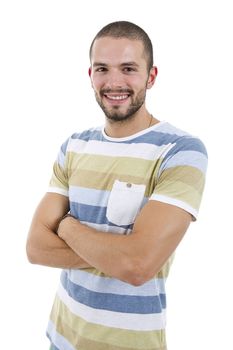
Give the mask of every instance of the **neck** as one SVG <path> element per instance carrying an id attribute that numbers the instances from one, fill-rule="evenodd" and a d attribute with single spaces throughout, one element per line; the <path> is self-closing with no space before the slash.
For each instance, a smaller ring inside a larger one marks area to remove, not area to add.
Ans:
<path id="1" fill-rule="evenodd" d="M 105 133 L 110 137 L 118 138 L 127 137 L 137 133 L 150 127 L 156 124 L 160 121 L 159 120 L 155 118 L 147 111 L 145 111 L 145 113 L 139 115 L 135 115 L 130 118 L 128 119 L 130 120 L 120 121 L 116 121 L 110 120 L 106 118 L 105 129 Z"/>

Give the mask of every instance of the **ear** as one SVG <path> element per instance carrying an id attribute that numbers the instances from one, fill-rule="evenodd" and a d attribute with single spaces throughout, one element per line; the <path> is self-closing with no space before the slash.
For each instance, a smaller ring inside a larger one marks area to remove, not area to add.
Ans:
<path id="1" fill-rule="evenodd" d="M 91 83 L 92 88 L 93 88 L 93 84 L 91 75 L 92 73 L 92 68 L 90 67 L 89 66 L 88 73 Z"/>
<path id="2" fill-rule="evenodd" d="M 155 66 L 153 66 L 150 71 L 147 83 L 147 89 L 149 89 L 154 85 L 156 77 L 157 77 L 158 71 L 157 67 Z"/>

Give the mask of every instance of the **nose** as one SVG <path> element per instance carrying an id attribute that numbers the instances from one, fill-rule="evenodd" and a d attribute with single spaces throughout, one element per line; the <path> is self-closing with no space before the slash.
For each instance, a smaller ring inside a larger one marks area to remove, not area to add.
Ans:
<path id="1" fill-rule="evenodd" d="M 108 72 L 106 82 L 106 88 L 112 89 L 117 89 L 125 87 L 125 81 L 124 77 L 119 70 L 112 70 Z"/>

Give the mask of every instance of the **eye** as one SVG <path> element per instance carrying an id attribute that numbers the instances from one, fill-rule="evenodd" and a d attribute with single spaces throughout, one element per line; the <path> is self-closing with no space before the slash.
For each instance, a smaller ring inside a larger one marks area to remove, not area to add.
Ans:
<path id="1" fill-rule="evenodd" d="M 100 67 L 96 68 L 95 72 L 101 72 L 99 73 L 103 72 L 106 72 L 107 70 L 107 68 L 105 67 Z"/>
<path id="2" fill-rule="evenodd" d="M 127 73 L 134 72 L 136 71 L 136 69 L 130 66 L 126 67 L 128 66 L 124 67 L 123 71 Z"/>

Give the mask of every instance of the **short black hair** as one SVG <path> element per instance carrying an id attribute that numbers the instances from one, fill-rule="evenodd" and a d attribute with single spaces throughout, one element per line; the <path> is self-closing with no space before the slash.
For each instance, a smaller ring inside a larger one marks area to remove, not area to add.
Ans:
<path id="1" fill-rule="evenodd" d="M 97 33 L 92 42 L 90 47 L 89 54 L 91 60 L 91 58 L 93 45 L 96 40 L 103 37 L 126 38 L 133 40 L 139 40 L 143 43 L 144 49 L 144 53 L 146 57 L 147 62 L 148 72 L 153 66 L 153 48 L 152 43 L 148 35 L 142 28 L 135 24 L 131 22 L 125 21 L 116 21 L 109 24 L 105 26 Z"/>

